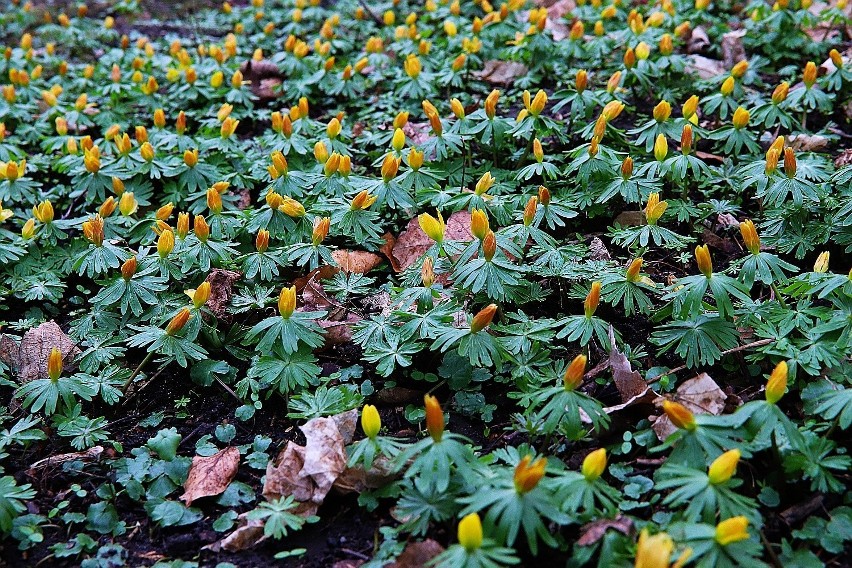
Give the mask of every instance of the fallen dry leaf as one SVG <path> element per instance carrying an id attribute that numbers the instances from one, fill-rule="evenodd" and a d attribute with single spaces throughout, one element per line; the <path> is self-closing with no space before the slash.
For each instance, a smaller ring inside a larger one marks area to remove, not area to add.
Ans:
<path id="1" fill-rule="evenodd" d="M 723 64 L 726 69 L 730 69 L 739 62 L 746 59 L 746 55 L 743 43 L 743 39 L 746 34 L 745 28 L 728 32 L 722 35 L 721 47 L 723 58 Z"/>
<path id="2" fill-rule="evenodd" d="M 396 246 L 397 239 L 390 232 L 383 234 L 384 243 L 379 250 L 384 254 L 391 264 L 392 269 L 396 272 L 401 272 L 403 269 L 400 264 L 398 259 L 394 256 L 393 251 L 395 244 Z"/>
<path id="3" fill-rule="evenodd" d="M 618 349 L 615 340 L 613 327 L 609 326 L 609 336 L 612 347 L 609 357 L 609 365 L 613 374 L 613 379 L 621 397 L 623 403 L 647 393 L 650 388 L 639 372 L 632 369 L 631 365 L 625 354 Z"/>
<path id="4" fill-rule="evenodd" d="M 713 59 L 698 55 L 691 55 L 688 60 L 686 71 L 690 73 L 696 73 L 700 79 L 710 79 L 718 76 L 725 71 L 724 66 L 722 61 Z"/>
<path id="5" fill-rule="evenodd" d="M 81 351 L 69 336 L 65 334 L 55 322 L 49 321 L 27 331 L 22 338 L 20 344 L 4 334 L 0 339 L 0 358 L 15 371 L 19 380 L 23 384 L 39 378 L 47 378 L 47 362 L 48 356 L 54 347 L 59 349 L 63 355 L 63 365 L 69 372 L 74 369 L 73 361 Z"/>
<path id="6" fill-rule="evenodd" d="M 352 326 L 363 319 L 356 314 L 349 312 L 345 314 L 345 319 L 341 321 L 336 321 L 325 319 L 317 320 L 318 325 L 325 330 L 325 347 L 329 347 L 335 345 L 350 343 L 352 340 L 353 328 Z"/>
<path id="7" fill-rule="evenodd" d="M 687 53 L 694 54 L 703 52 L 706 48 L 710 46 L 710 42 L 708 34 L 703 26 L 698 26 L 691 30 L 690 34 L 687 40 Z M 719 64 L 721 69 L 722 64 L 720 60 Z"/>
<path id="8" fill-rule="evenodd" d="M 200 498 L 218 495 L 225 491 L 237 473 L 240 459 L 240 450 L 235 447 L 228 447 L 210 456 L 194 456 L 184 486 L 185 493 L 179 497 L 188 507 L 194 501 Z"/>
<path id="9" fill-rule="evenodd" d="M 825 150 L 829 145 L 829 140 L 825 136 L 815 135 L 809 135 L 800 133 L 786 137 L 788 145 L 798 152 L 817 152 Z"/>
<path id="10" fill-rule="evenodd" d="M 422 230 L 416 217 L 411 219 L 405 229 L 396 240 L 390 255 L 395 257 L 399 264 L 400 270 L 404 270 L 415 263 L 434 243 Z M 470 230 L 470 222 L 471 216 L 468 211 L 459 211 L 451 215 L 446 221 L 445 239 L 470 242 L 473 238 Z"/>
<path id="11" fill-rule="evenodd" d="M 249 520 L 246 513 L 242 513 L 237 518 L 238 527 L 225 537 L 202 548 L 218 553 L 221 549 L 230 552 L 237 552 L 253 548 L 266 539 L 264 532 L 264 521 L 260 520 Z"/>
<path id="12" fill-rule="evenodd" d="M 632 520 L 628 517 L 620 514 L 614 519 L 600 519 L 584 525 L 581 529 L 581 534 L 576 543 L 581 546 L 588 546 L 597 542 L 604 536 L 607 531 L 611 529 L 620 532 L 625 535 L 631 535 L 634 526 Z"/>
<path id="13" fill-rule="evenodd" d="M 719 415 L 725 408 L 725 401 L 727 396 L 707 373 L 702 373 L 697 376 L 686 381 L 678 387 L 672 399 L 683 405 L 695 414 L 708 414 Z M 665 414 L 662 414 L 654 423 L 652 427 L 660 440 L 664 440 L 677 429 Z"/>
<path id="14" fill-rule="evenodd" d="M 210 282 L 211 289 L 209 298 L 206 305 L 217 318 L 225 318 L 229 316 L 227 312 L 227 306 L 233 294 L 233 284 L 242 278 L 242 274 L 237 271 L 213 268 L 205 280 Z"/>
<path id="15" fill-rule="evenodd" d="M 32 473 L 36 470 L 51 466 L 55 466 L 70 461 L 76 461 L 91 462 L 97 460 L 104 450 L 104 446 L 95 446 L 83 451 L 68 453 L 52 456 L 39 460 L 31 465 L 28 469 L 28 473 Z"/>
<path id="16" fill-rule="evenodd" d="M 334 417 L 314 418 L 301 427 L 307 441 L 304 447 L 290 441 L 274 460 L 267 465 L 263 494 L 267 500 L 273 500 L 279 497 L 292 495 L 299 505 L 294 511 L 298 514 L 308 517 L 316 513 L 337 478 L 345 470 L 347 458 L 345 448 L 346 443 L 352 439 L 359 411 L 353 410 Z"/>
<path id="17" fill-rule="evenodd" d="M 340 269 L 345 272 L 349 273 L 366 274 L 382 262 L 382 258 L 378 255 L 365 251 L 357 251 L 342 249 L 333 251 L 332 256 Z"/>
<path id="18" fill-rule="evenodd" d="M 486 61 L 482 70 L 473 73 L 476 78 L 497 85 L 509 85 L 514 79 L 528 74 L 528 68 L 522 63 L 512 61 L 492 60 Z"/>
<path id="19" fill-rule="evenodd" d="M 392 472 L 390 461 L 383 456 L 379 456 L 374 461 L 370 469 L 366 470 L 360 466 L 353 468 L 347 467 L 339 477 L 334 481 L 333 488 L 340 493 L 361 493 L 370 489 L 375 489 L 383 487 L 399 476 Z"/>
<path id="20" fill-rule="evenodd" d="M 429 564 L 430 561 L 445 550 L 439 543 L 431 539 L 420 542 L 413 542 L 408 544 L 402 554 L 392 563 L 388 564 L 383 568 L 421 568 Z"/>
<path id="21" fill-rule="evenodd" d="M 614 224 L 625 227 L 634 226 L 642 226 L 648 223 L 647 222 L 644 211 L 638 211 L 626 210 L 618 214 L 614 220 Z"/>
<path id="22" fill-rule="evenodd" d="M 611 260 L 611 255 L 601 239 L 597 237 L 593 237 L 589 246 L 591 260 Z"/>

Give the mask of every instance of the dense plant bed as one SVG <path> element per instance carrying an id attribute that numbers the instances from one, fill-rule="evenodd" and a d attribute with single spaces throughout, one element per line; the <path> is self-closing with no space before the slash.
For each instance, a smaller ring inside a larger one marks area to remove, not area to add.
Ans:
<path id="1" fill-rule="evenodd" d="M 5 398 L 0 419 L 0 557 L 11 566 L 444 566 L 844 566 L 852 553 L 849 429 L 852 424 L 852 128 L 852 66 L 847 2 L 578 1 L 372 2 L 266 1 L 218 5 L 129 0 L 85 4 L 14 2 L 0 12 L 2 99 L 0 103 L 0 387 Z"/>

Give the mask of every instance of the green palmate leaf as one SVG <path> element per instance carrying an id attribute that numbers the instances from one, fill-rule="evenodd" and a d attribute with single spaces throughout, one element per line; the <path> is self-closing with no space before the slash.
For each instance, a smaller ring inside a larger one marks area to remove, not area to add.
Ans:
<path id="1" fill-rule="evenodd" d="M 314 348 L 322 346 L 324 342 L 324 333 L 321 327 L 314 321 L 325 315 L 325 312 L 295 312 L 288 318 L 274 316 L 264 319 L 251 328 L 246 339 L 253 340 L 263 334 L 257 345 L 257 349 L 262 352 L 272 349 L 280 349 L 286 354 L 297 352 L 300 341 L 309 347 Z"/>
<path id="2" fill-rule="evenodd" d="M 296 509 L 298 505 L 292 495 L 285 497 L 281 497 L 274 500 L 261 503 L 258 507 L 247 514 L 250 520 L 264 521 L 264 535 L 277 539 L 285 537 L 290 531 L 299 531 L 307 522 L 316 522 L 319 518 L 314 516 L 306 518 L 291 512 Z"/>
<path id="3" fill-rule="evenodd" d="M 269 387 L 276 388 L 282 394 L 293 392 L 310 385 L 316 385 L 321 371 L 320 367 L 316 365 L 316 359 L 312 354 L 311 349 L 302 348 L 293 352 L 279 354 L 275 351 L 272 355 L 256 358 L 249 370 L 248 377 L 258 379 L 263 388 Z"/>
<path id="4" fill-rule="evenodd" d="M 674 349 L 676 354 L 685 359 L 688 367 L 711 364 L 721 358 L 723 350 L 733 349 L 738 343 L 739 335 L 734 324 L 712 315 L 702 315 L 686 321 L 676 321 L 662 326 L 651 335 L 651 341 L 661 347 L 661 353 Z"/>

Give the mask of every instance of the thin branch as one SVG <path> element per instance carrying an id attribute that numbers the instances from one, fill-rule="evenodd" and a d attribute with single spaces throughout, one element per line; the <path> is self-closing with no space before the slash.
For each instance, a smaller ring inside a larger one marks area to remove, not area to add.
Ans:
<path id="1" fill-rule="evenodd" d="M 723 356 L 730 354 L 765 345 L 771 343 L 775 340 L 770 338 L 768 339 L 764 339 L 724 351 L 720 354 Z M 686 369 L 688 365 L 682 365 L 652 378 L 647 381 L 650 384 L 655 382 L 667 375 L 671 374 L 675 374 Z"/>

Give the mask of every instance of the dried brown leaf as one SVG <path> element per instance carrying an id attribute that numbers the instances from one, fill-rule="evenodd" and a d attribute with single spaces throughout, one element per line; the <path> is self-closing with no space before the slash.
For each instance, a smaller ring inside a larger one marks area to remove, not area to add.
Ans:
<path id="1" fill-rule="evenodd" d="M 345 272 L 349 273 L 366 274 L 382 262 L 382 258 L 378 255 L 365 251 L 357 251 L 342 249 L 333 251 L 332 256 L 340 269 Z"/>
<path id="2" fill-rule="evenodd" d="M 725 401 L 727 396 L 707 373 L 702 373 L 697 376 L 686 381 L 677 388 L 673 400 L 682 404 L 692 412 L 696 414 L 705 414 L 720 415 L 725 408 Z M 664 413 L 655 422 L 652 427 L 660 440 L 664 440 L 677 429 Z"/>
<path id="3" fill-rule="evenodd" d="M 398 557 L 396 561 L 385 566 L 385 568 L 422 568 L 430 563 L 429 562 L 445 550 L 439 543 L 431 539 L 420 542 L 413 542 L 408 544 L 402 554 Z"/>
<path id="4" fill-rule="evenodd" d="M 479 79 L 495 85 L 508 85 L 513 82 L 516 78 L 524 76 L 528 73 L 528 68 L 522 63 L 512 61 L 492 60 L 486 61 L 482 70 L 474 73 L 474 76 Z"/>
<path id="5" fill-rule="evenodd" d="M 599 541 L 605 534 L 610 529 L 618 531 L 625 535 L 630 535 L 634 527 L 632 520 L 628 517 L 620 514 L 614 519 L 600 519 L 587 524 L 582 527 L 580 536 L 576 543 L 581 546 L 589 546 Z"/>
<path id="6" fill-rule="evenodd" d="M 228 447 L 210 456 L 195 456 L 190 467 L 187 478 L 184 484 L 184 494 L 179 497 L 188 507 L 194 501 L 200 498 L 218 495 L 225 491 L 237 473 L 240 459 L 240 450 L 235 447 Z"/>
<path id="7" fill-rule="evenodd" d="M 616 344 L 612 325 L 609 329 L 610 341 L 612 347 L 609 357 L 609 364 L 612 371 L 615 384 L 621 397 L 623 403 L 645 394 L 650 388 L 639 372 L 633 370 L 629 361 L 625 354 L 619 350 Z"/>
<path id="8" fill-rule="evenodd" d="M 396 257 L 400 270 L 404 270 L 415 263 L 433 244 L 432 240 L 423 232 L 416 217 L 408 223 L 405 230 L 399 236 L 394 245 L 390 256 Z M 446 221 L 445 238 L 449 240 L 470 241 L 474 238 L 470 231 L 470 221 L 471 217 L 469 211 L 459 211 L 451 215 Z"/>
<path id="9" fill-rule="evenodd" d="M 69 336 L 65 334 L 55 322 L 49 320 L 26 332 L 19 344 L 7 336 L 3 336 L 0 342 L 0 357 L 8 365 L 15 370 L 19 381 L 23 384 L 39 378 L 47 378 L 47 362 L 48 356 L 53 348 L 57 348 L 63 353 L 63 366 L 70 371 L 74 369 L 73 361 L 81 351 Z"/>
<path id="10" fill-rule="evenodd" d="M 209 298 L 206 305 L 217 318 L 223 318 L 228 316 L 227 310 L 227 306 L 233 294 L 233 285 L 242 278 L 242 274 L 237 271 L 213 268 L 205 280 L 210 282 L 211 289 Z"/>

